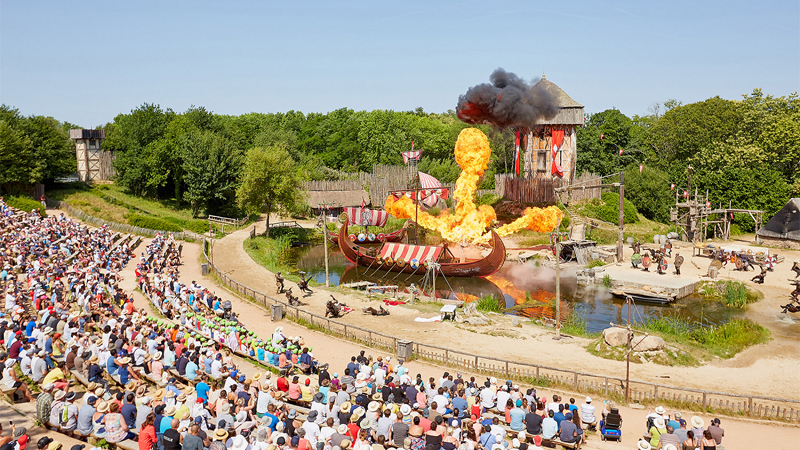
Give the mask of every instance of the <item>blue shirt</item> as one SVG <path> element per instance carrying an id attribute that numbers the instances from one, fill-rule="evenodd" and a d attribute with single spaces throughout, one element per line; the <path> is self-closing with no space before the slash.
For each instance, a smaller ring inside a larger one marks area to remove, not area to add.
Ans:
<path id="1" fill-rule="evenodd" d="M 263 348 L 259 347 L 258 348 L 257 353 L 257 357 L 259 361 L 263 361 L 265 353 Z"/>
<path id="2" fill-rule="evenodd" d="M 199 382 L 195 387 L 196 393 L 198 397 L 203 399 L 207 401 L 208 399 L 207 395 L 210 389 L 210 387 L 207 383 L 203 382 Z"/>
<path id="3" fill-rule="evenodd" d="M 463 418 L 467 416 L 468 412 L 468 404 L 466 400 L 460 397 L 455 397 L 452 401 L 452 405 L 454 409 L 459 409 L 459 418 Z"/>
<path id="4" fill-rule="evenodd" d="M 114 358 L 113 356 L 107 359 L 106 367 L 108 372 L 113 375 L 117 371 L 119 366 L 115 363 Z"/>
<path id="5" fill-rule="evenodd" d="M 26 336 L 29 337 L 30 337 L 35 326 L 35 321 L 32 320 L 28 322 L 28 323 L 26 326 Z"/>
<path id="6" fill-rule="evenodd" d="M 45 342 L 44 349 L 45 347 L 45 352 L 48 354 L 52 354 L 53 349 L 52 344 L 52 338 L 48 338 Z"/>
<path id="7" fill-rule="evenodd" d="M 197 364 L 192 361 L 190 361 L 186 364 L 185 371 L 186 377 L 191 380 L 194 380 L 197 374 L 198 366 Z"/>
<path id="8" fill-rule="evenodd" d="M 129 375 L 127 366 L 120 366 L 118 370 L 118 376 L 119 374 L 121 384 L 126 385 L 129 380 Z"/>
<path id="9" fill-rule="evenodd" d="M 263 417 L 268 417 L 270 418 L 270 422 L 268 425 L 272 432 L 276 432 L 276 427 L 279 421 L 279 419 L 275 416 L 269 413 L 265 413 Z"/>
<path id="10" fill-rule="evenodd" d="M 205 358 L 204 363 L 204 371 L 207 373 L 211 373 L 211 366 L 213 361 L 209 358 Z"/>
<path id="11" fill-rule="evenodd" d="M 160 431 L 159 431 L 162 435 L 167 429 L 168 431 L 171 427 L 171 422 L 173 418 L 174 417 L 167 416 L 163 416 L 161 422 Z"/>
<path id="12" fill-rule="evenodd" d="M 479 439 L 480 443 L 483 447 L 487 449 L 491 449 L 492 447 L 496 442 L 495 436 L 490 433 L 485 433 L 481 435 Z"/>
<path id="13" fill-rule="evenodd" d="M 510 425 L 511 429 L 515 431 L 521 431 L 525 428 L 523 422 L 525 417 L 525 413 L 520 407 L 515 407 L 509 413 L 511 421 L 509 425 Z"/>
<path id="14" fill-rule="evenodd" d="M 562 412 L 558 412 L 556 413 L 555 413 L 553 418 L 557 423 L 560 429 L 560 425 L 562 421 L 567 420 Z"/>

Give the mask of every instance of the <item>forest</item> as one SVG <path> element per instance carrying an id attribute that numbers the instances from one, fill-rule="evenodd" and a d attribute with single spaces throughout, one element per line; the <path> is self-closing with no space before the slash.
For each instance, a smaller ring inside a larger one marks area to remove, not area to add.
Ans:
<path id="1" fill-rule="evenodd" d="M 370 171 L 373 164 L 403 164 L 401 153 L 414 147 L 424 152 L 419 168 L 444 182 L 454 182 L 460 171 L 451 154 L 459 131 L 469 125 L 458 120 L 454 112 L 428 113 L 419 108 L 413 111 L 354 111 L 345 107 L 325 114 L 290 111 L 283 113 L 249 113 L 236 116 L 222 115 L 194 106 L 181 113 L 147 102 L 127 113 L 119 113 L 113 121 L 102 126 L 107 134 L 102 148 L 116 152 L 116 183 L 134 195 L 190 205 L 193 215 L 217 214 L 241 216 L 243 204 L 235 201 L 244 176 L 248 152 L 255 147 L 281 156 L 267 160 L 280 161 L 282 167 L 270 177 L 288 177 L 286 182 L 295 187 L 300 180 L 341 179 L 351 172 Z M 691 174 L 691 189 L 708 190 L 712 203 L 767 211 L 767 217 L 779 210 L 790 197 L 800 195 L 800 101 L 796 93 L 775 98 L 757 89 L 736 101 L 717 97 L 684 105 L 674 99 L 652 105 L 647 115 L 628 117 L 615 108 L 587 115 L 585 126 L 579 129 L 577 171 L 606 175 L 625 171 L 626 195 L 645 217 L 665 223 L 676 192 L 686 188 Z M 75 153 L 67 131 L 78 126 L 44 116 L 23 116 L 11 106 L 3 105 L 0 109 L 0 190 L 10 194 L 31 183 L 49 183 L 76 170 Z M 493 188 L 495 174 L 513 171 L 514 143 L 513 130 L 479 126 L 489 137 L 494 154 L 480 188 Z"/>

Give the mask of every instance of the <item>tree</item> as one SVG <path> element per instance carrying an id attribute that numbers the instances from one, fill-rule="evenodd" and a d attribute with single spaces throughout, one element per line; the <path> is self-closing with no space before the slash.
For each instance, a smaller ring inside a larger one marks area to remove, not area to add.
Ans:
<path id="1" fill-rule="evenodd" d="M 249 213 L 256 213 L 265 212 L 267 216 L 267 225 L 266 234 L 269 238 L 269 217 L 271 213 L 278 211 L 290 211 L 296 209 L 303 201 L 301 197 L 301 183 L 294 170 L 294 162 L 284 148 L 274 146 L 265 148 L 259 147 L 254 147 L 247 152 L 239 186 L 236 190 L 236 198 L 238 206 Z"/>
<path id="2" fill-rule="evenodd" d="M 73 174 L 77 169 L 77 163 L 75 145 L 70 139 L 68 129 L 64 128 L 57 120 L 51 117 L 39 116 L 30 116 L 20 123 L 20 128 L 30 140 L 34 150 L 35 156 L 42 166 L 41 180 L 52 180 L 58 177 Z"/>
<path id="3" fill-rule="evenodd" d="M 639 126 L 618 110 L 610 109 L 602 112 L 590 115 L 585 126 L 577 130 L 577 169 L 579 173 L 590 172 L 600 175 L 606 175 L 618 172 L 624 167 L 633 163 L 639 163 L 645 159 L 646 147 L 642 140 L 644 134 Z M 623 149 L 623 154 L 619 155 L 619 148 Z"/>
<path id="4" fill-rule="evenodd" d="M 242 160 L 241 152 L 233 146 L 232 142 L 210 131 L 201 132 L 195 131 L 188 134 L 185 139 L 182 150 L 182 164 L 183 180 L 186 186 L 184 199 L 190 203 L 193 215 L 196 217 L 201 210 L 212 211 L 224 210 L 229 199 L 234 198 Z"/>
<path id="5" fill-rule="evenodd" d="M 29 138 L 22 132 L 14 129 L 4 120 L 0 120 L 0 184 L 4 191 L 13 193 L 21 191 L 25 186 L 39 182 L 42 176 L 44 164 L 36 159 L 33 146 Z"/>
<path id="6" fill-rule="evenodd" d="M 657 169 L 646 165 L 641 173 L 638 165 L 631 165 L 625 169 L 624 178 L 625 187 L 624 191 L 625 199 L 631 201 L 636 207 L 639 213 L 650 219 L 658 222 L 665 223 L 669 221 L 669 208 L 674 202 L 672 194 L 669 188 L 667 174 Z"/>

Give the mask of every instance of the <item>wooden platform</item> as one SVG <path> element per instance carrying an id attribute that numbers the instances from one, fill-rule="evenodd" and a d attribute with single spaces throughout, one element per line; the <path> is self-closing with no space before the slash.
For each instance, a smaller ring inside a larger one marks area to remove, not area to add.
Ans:
<path id="1" fill-rule="evenodd" d="M 656 293 L 648 290 L 624 287 L 622 287 L 610 291 L 615 296 L 625 298 L 630 295 L 637 304 L 658 304 L 663 305 L 671 303 L 676 300 L 676 294 L 672 293 Z"/>

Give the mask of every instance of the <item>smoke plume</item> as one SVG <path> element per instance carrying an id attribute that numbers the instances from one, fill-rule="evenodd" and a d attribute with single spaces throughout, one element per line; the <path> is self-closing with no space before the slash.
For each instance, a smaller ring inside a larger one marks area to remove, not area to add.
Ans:
<path id="1" fill-rule="evenodd" d="M 504 128 L 513 126 L 530 127 L 541 119 L 549 120 L 556 116 L 559 110 L 555 103 L 555 99 L 546 91 L 541 89 L 531 92 L 531 85 L 516 75 L 501 68 L 497 68 L 490 76 L 491 84 L 485 83 L 471 87 L 466 94 L 460 96 L 456 110 L 458 118 L 466 123 L 475 124 L 489 123 Z"/>

